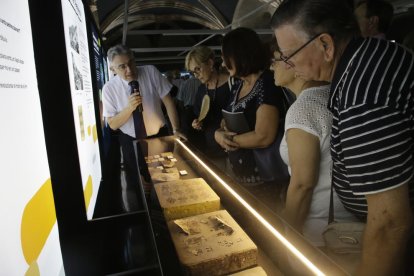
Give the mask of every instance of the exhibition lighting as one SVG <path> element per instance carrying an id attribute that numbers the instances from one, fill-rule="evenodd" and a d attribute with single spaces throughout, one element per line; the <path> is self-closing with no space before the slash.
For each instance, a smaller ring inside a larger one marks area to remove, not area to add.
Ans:
<path id="1" fill-rule="evenodd" d="M 252 207 L 236 192 L 221 178 L 208 166 L 195 154 L 178 138 L 174 139 L 203 167 L 226 189 L 256 218 L 281 242 L 307 267 L 316 275 L 326 275 L 321 271 L 294 246 L 279 232 L 266 220 Z"/>

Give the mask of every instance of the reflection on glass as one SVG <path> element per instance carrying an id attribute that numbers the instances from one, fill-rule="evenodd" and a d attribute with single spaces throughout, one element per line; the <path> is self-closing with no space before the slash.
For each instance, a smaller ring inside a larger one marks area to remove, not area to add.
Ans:
<path id="1" fill-rule="evenodd" d="M 235 191 L 220 177 L 208 166 L 195 154 L 183 143 L 179 139 L 175 139 L 183 148 L 187 150 L 190 155 L 197 161 L 200 163 L 203 168 L 207 171 L 226 189 L 255 217 L 261 223 L 281 242 L 285 245 L 288 250 L 295 256 L 310 270 L 316 275 L 326 275 L 310 261 L 278 231 L 274 227 L 255 209 L 249 204 Z"/>

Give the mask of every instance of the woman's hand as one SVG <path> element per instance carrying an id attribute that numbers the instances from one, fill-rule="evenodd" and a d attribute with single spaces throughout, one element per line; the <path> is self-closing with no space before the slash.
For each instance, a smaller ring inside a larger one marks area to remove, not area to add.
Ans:
<path id="1" fill-rule="evenodd" d="M 238 149 L 239 149 L 239 145 L 235 142 L 234 143 L 233 138 L 237 133 L 227 131 L 223 129 L 219 129 L 215 131 L 215 139 L 218 144 L 226 151 L 234 151 Z"/>
<path id="2" fill-rule="evenodd" d="M 192 123 L 192 127 L 197 130 L 202 130 L 203 125 L 202 121 L 197 120 L 199 119 L 194 119 Z"/>

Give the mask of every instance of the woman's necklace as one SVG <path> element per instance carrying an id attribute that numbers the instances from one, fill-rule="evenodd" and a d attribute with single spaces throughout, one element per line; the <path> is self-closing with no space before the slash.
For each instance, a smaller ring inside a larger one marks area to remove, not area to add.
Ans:
<path id="1" fill-rule="evenodd" d="M 214 90 L 212 90 L 212 92 L 211 96 L 210 96 L 207 82 L 205 86 L 206 90 L 206 95 L 210 97 L 211 99 L 211 102 L 214 102 L 216 94 L 216 92 L 218 84 L 219 79 L 219 75 L 217 73 L 217 76 Z"/>
<path id="2" fill-rule="evenodd" d="M 260 71 L 256 74 L 258 75 L 253 75 L 248 79 L 242 79 L 241 85 L 239 89 L 240 89 L 238 93 L 238 100 L 239 100 L 245 97 L 251 93 L 254 89 L 258 80 L 262 74 L 263 72 L 264 71 Z"/>

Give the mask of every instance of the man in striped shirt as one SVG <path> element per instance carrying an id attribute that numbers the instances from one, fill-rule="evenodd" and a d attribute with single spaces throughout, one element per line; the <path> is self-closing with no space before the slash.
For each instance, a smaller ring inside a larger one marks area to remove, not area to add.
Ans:
<path id="1" fill-rule="evenodd" d="M 333 185 L 344 206 L 350 211 L 366 220 L 362 257 L 356 275 L 395 275 L 401 272 L 407 243 L 413 223 L 414 187 L 413 183 L 414 105 L 414 56 L 395 43 L 373 38 L 360 38 L 359 26 L 346 0 L 286 0 L 278 8 L 272 18 L 272 25 L 286 66 L 294 68 L 298 76 L 308 80 L 331 81 L 331 94 L 328 106 L 333 114 L 333 122 L 331 138 L 331 152 L 333 160 Z"/>

